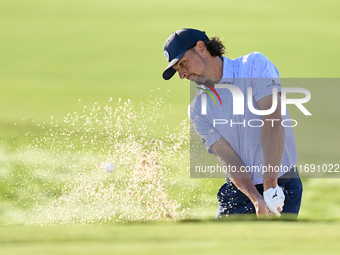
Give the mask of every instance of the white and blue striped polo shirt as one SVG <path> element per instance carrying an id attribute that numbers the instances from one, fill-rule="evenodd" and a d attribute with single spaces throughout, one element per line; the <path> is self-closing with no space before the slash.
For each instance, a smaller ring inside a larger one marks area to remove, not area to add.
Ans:
<path id="1" fill-rule="evenodd" d="M 252 102 L 255 109 L 258 109 L 256 102 L 263 98 L 272 94 L 275 87 L 281 93 L 281 84 L 278 70 L 270 60 L 262 54 L 257 52 L 232 60 L 223 56 L 223 73 L 222 78 L 219 84 L 229 84 L 237 87 L 244 93 L 244 115 L 233 115 L 233 97 L 230 89 L 214 87 L 217 93 L 218 93 L 222 102 L 221 106 L 215 94 L 205 86 L 201 85 L 201 87 L 211 92 L 216 99 L 217 105 L 214 101 L 205 91 L 198 89 L 196 96 L 189 106 L 189 114 L 190 120 L 196 131 L 201 138 L 206 149 L 211 153 L 210 147 L 218 140 L 223 137 L 232 147 L 246 166 L 250 168 L 253 166 L 260 166 L 264 164 L 264 158 L 261 140 L 261 124 L 262 116 L 256 115 L 249 110 L 247 101 L 247 88 L 252 87 Z M 286 115 L 282 115 L 282 118 L 285 122 L 285 146 L 281 162 L 282 168 L 279 174 L 279 177 L 285 173 L 283 169 L 288 169 L 296 165 L 298 159 L 293 130 L 288 111 Z M 263 176 L 261 172 L 251 173 L 254 185 L 263 183 Z M 206 114 L 202 114 L 202 98 L 204 95 L 206 102 Z M 214 128 L 214 120 L 219 120 L 225 120 L 226 124 L 215 124 Z"/>

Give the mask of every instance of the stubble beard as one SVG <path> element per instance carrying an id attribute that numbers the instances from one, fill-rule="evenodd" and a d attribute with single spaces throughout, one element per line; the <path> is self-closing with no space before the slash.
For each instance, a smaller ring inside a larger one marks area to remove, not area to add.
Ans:
<path id="1" fill-rule="evenodd" d="M 197 79 L 195 79 L 195 83 L 198 85 L 200 85 L 205 84 L 207 80 L 205 74 L 200 74 L 202 75 L 197 75 Z"/>
<path id="2" fill-rule="evenodd" d="M 204 66 L 204 68 L 202 74 L 198 75 L 196 73 L 197 78 L 193 81 L 198 85 L 202 85 L 207 84 L 213 87 L 214 87 L 216 83 L 218 83 L 217 79 L 211 78 L 209 78 L 206 71 L 209 70 L 209 65 L 207 61 L 198 54 L 198 55 L 202 62 Z"/>

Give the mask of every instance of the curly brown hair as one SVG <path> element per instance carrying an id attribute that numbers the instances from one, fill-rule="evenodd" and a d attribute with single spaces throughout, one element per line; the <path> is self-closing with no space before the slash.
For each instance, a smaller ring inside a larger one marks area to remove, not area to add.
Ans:
<path id="1" fill-rule="evenodd" d="M 221 40 L 220 38 L 215 36 L 210 39 L 205 40 L 202 42 L 204 42 L 207 49 L 210 53 L 213 56 L 217 56 L 221 57 L 225 54 L 226 50 L 226 49 L 222 42 L 222 38 Z"/>

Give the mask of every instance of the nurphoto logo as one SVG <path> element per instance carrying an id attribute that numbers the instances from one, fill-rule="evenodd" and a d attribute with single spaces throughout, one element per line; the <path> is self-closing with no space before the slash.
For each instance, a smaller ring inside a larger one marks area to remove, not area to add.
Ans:
<path id="1" fill-rule="evenodd" d="M 306 89 L 302 88 L 286 87 L 281 88 L 281 114 L 286 116 L 286 108 L 287 104 L 293 104 L 297 106 L 301 110 L 304 115 L 313 115 L 302 105 L 308 102 L 311 98 L 311 93 Z M 244 115 L 244 103 L 245 99 L 242 90 L 235 85 L 217 84 L 215 88 L 229 89 L 232 94 L 233 98 L 233 115 Z M 260 115 L 268 115 L 272 113 L 276 110 L 277 106 L 277 88 L 273 86 L 273 94 L 272 92 L 273 102 L 271 108 L 267 110 L 258 110 L 254 108 L 252 100 L 252 88 L 248 86 L 247 91 L 247 104 L 249 109 L 253 114 Z M 201 114 L 206 116 L 207 112 L 207 99 L 206 94 L 203 94 L 201 98 L 202 102 Z M 287 99 L 287 93 L 302 93 L 306 96 L 304 98 L 294 99 Z M 215 89 L 208 85 L 203 85 L 210 88 L 217 96 L 219 100 L 222 106 L 222 102 L 218 94 Z M 211 93 L 205 89 L 199 87 L 199 89 L 203 90 L 212 97 L 216 106 L 216 101 Z"/>

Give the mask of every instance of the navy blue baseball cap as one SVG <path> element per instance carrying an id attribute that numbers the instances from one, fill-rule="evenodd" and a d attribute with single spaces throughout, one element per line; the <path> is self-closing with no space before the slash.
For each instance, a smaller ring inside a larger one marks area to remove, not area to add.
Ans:
<path id="1" fill-rule="evenodd" d="M 200 30 L 185 28 L 172 33 L 169 38 L 165 42 L 163 48 L 164 55 L 169 63 L 163 73 L 163 78 L 168 81 L 176 72 L 176 70 L 172 68 L 181 58 L 185 54 L 187 50 L 196 45 L 197 41 L 209 39 L 205 32 Z"/>

